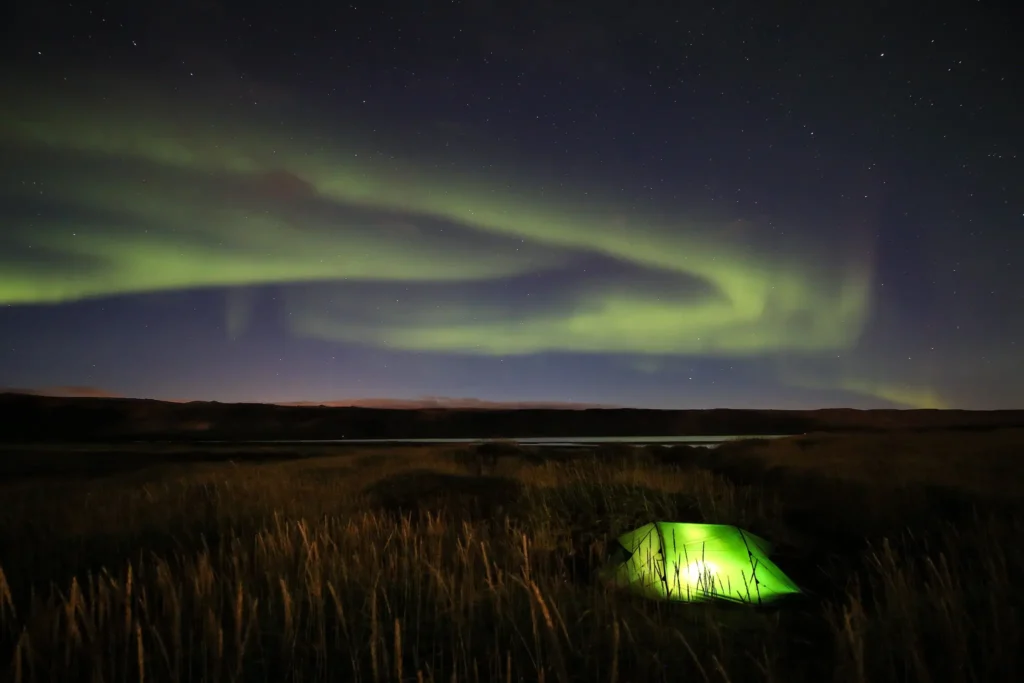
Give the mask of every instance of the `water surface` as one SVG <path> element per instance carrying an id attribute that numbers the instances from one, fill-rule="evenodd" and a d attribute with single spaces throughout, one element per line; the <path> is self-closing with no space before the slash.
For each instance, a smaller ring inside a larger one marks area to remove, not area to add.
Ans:
<path id="1" fill-rule="evenodd" d="M 337 439 L 285 440 L 223 441 L 206 441 L 202 443 L 294 444 L 385 444 L 396 445 L 459 444 L 474 444 L 497 441 L 511 441 L 524 445 L 547 446 L 583 446 L 604 444 L 653 445 L 664 445 L 685 444 L 697 446 L 717 446 L 724 442 L 748 439 L 776 439 L 791 435 L 779 434 L 777 435 L 716 435 L 658 436 L 562 437 L 453 438 L 374 439 Z"/>

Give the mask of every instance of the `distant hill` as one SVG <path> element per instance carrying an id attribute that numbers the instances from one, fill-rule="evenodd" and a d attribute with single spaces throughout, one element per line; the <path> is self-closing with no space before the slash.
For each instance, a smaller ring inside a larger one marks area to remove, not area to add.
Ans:
<path id="1" fill-rule="evenodd" d="M 72 441 L 323 439 L 358 438 L 500 438 L 601 436 L 752 435 L 803 433 L 816 431 L 967 430 L 1024 427 L 1024 411 L 880 410 L 826 409 L 809 411 L 773 410 L 520 409 L 512 410 L 461 409 L 444 408 L 411 410 L 351 407 L 286 406 L 271 404 L 235 404 L 212 402 L 170 402 L 140 399 L 92 397 L 63 397 L 0 393 L 0 442 Z"/>

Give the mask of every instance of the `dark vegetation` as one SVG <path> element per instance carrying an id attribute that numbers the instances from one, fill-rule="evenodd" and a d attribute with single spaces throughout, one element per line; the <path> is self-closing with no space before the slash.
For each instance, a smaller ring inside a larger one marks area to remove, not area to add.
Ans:
<path id="1" fill-rule="evenodd" d="M 9 445 L 0 461 L 0 678 L 15 681 L 684 681 L 1020 681 L 1024 672 L 1021 578 L 1024 573 L 1024 429 L 976 432 L 827 434 L 727 443 L 718 449 L 608 445 L 594 449 L 522 448 L 510 442 L 472 446 L 383 447 L 203 444 Z M 776 562 L 807 591 L 803 600 L 777 608 L 652 603 L 608 588 L 594 578 L 617 534 L 656 519 L 737 524 L 776 543 Z"/>
<path id="2" fill-rule="evenodd" d="M 411 410 L 288 406 L 202 402 L 178 403 L 123 398 L 70 398 L 0 393 L 0 442 L 155 440 L 209 440 L 466 438 L 617 436 L 622 437 L 743 434 L 756 435 L 832 432 L 910 430 L 984 430 L 1024 426 L 1024 411 L 851 410 L 837 409 L 810 411 L 738 410 L 648 410 L 620 409 L 557 410 L 553 409 L 497 410 L 437 409 Z"/>

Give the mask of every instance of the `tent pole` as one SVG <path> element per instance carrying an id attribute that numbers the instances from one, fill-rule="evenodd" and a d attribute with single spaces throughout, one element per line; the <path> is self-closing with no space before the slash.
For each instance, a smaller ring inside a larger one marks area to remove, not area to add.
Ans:
<path id="1" fill-rule="evenodd" d="M 664 535 L 661 522 L 656 522 L 655 527 L 659 541 L 659 551 L 663 559 L 662 566 L 662 581 L 664 585 L 666 601 L 671 599 L 671 591 L 668 578 L 669 572 L 669 563 L 665 548 L 666 548 Z"/>

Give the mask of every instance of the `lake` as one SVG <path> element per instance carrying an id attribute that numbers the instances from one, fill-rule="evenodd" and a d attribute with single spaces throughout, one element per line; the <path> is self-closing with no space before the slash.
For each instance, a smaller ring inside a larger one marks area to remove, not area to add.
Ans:
<path id="1" fill-rule="evenodd" d="M 603 444 L 655 445 L 668 446 L 678 444 L 711 447 L 730 441 L 749 439 L 775 439 L 793 435 L 781 434 L 779 435 L 714 435 L 682 436 L 580 437 L 565 436 L 561 437 L 455 438 L 373 439 L 286 440 L 238 441 L 205 441 L 201 443 L 293 444 L 389 444 L 393 445 L 440 444 L 473 444 L 491 441 L 512 441 L 525 445 L 545 446 L 578 447 Z"/>

